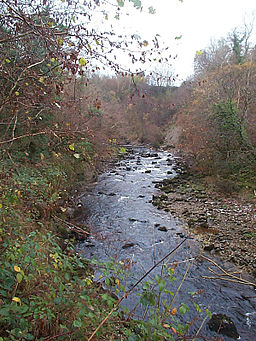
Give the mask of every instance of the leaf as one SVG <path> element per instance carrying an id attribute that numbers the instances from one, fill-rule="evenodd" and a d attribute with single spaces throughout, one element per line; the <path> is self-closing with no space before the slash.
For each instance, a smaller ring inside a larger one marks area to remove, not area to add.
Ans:
<path id="1" fill-rule="evenodd" d="M 179 309 L 179 313 L 181 314 L 185 314 L 187 310 L 186 309 L 184 306 L 181 306 Z"/>
<path id="2" fill-rule="evenodd" d="M 142 6 L 141 0 L 129 0 L 129 2 L 132 2 L 135 8 L 140 9 Z"/>
<path id="3" fill-rule="evenodd" d="M 88 63 L 87 62 L 84 58 L 80 58 L 79 60 L 79 64 L 82 66 L 84 66 Z"/>
<path id="4" fill-rule="evenodd" d="M 11 63 L 11 60 L 7 58 L 5 60 L 6 63 Z"/>
<path id="5" fill-rule="evenodd" d="M 64 39 L 58 38 L 58 41 L 59 45 L 63 45 L 64 41 L 62 40 Z"/>
<path id="6" fill-rule="evenodd" d="M 45 157 L 43 153 L 40 153 L 40 159 L 43 161 Z"/>
<path id="7" fill-rule="evenodd" d="M 0 202 L 0 210 L 3 206 Z"/>
<path id="8" fill-rule="evenodd" d="M 196 50 L 196 55 L 202 55 L 204 53 L 202 51 L 198 50 L 197 52 Z"/>
<path id="9" fill-rule="evenodd" d="M 173 332 L 173 333 L 177 334 L 177 332 L 175 328 L 173 327 L 171 327 L 171 328 Z"/>
<path id="10" fill-rule="evenodd" d="M 72 144 L 70 144 L 69 147 L 70 150 L 74 151 L 75 149 L 74 143 Z"/>
<path id="11" fill-rule="evenodd" d="M 164 325 L 163 323 L 163 327 L 166 328 L 170 328 L 170 325 L 165 323 Z"/>
<path id="12" fill-rule="evenodd" d="M 74 156 L 77 160 L 78 159 L 80 158 L 80 154 L 76 153 L 75 152 Z"/>
<path id="13" fill-rule="evenodd" d="M 177 308 L 176 307 L 172 309 L 171 313 L 174 317 L 175 316 L 177 312 Z"/>
<path id="14" fill-rule="evenodd" d="M 20 304 L 21 306 L 21 302 L 20 298 L 16 297 L 13 297 L 12 300 L 13 301 Z"/>
<path id="15" fill-rule="evenodd" d="M 73 322 L 73 326 L 79 328 L 83 327 L 82 326 L 82 322 L 78 320 L 76 320 Z"/>
<path id="16" fill-rule="evenodd" d="M 119 151 L 121 151 L 119 152 L 123 154 L 126 153 L 126 148 L 122 147 L 121 147 Z"/>
<path id="17" fill-rule="evenodd" d="M 20 92 L 19 94 L 19 91 L 15 91 L 15 95 L 18 96 L 19 96 Z"/>
<path id="18" fill-rule="evenodd" d="M 117 0 L 118 6 L 120 7 L 124 7 L 124 1 L 122 0 Z"/>
<path id="19" fill-rule="evenodd" d="M 178 40 L 182 38 L 182 35 L 178 36 L 177 37 L 176 35 L 175 40 Z"/>
<path id="20" fill-rule="evenodd" d="M 15 265 L 14 267 L 14 271 L 19 272 L 21 271 L 20 267 Z"/>
<path id="21" fill-rule="evenodd" d="M 210 318 L 211 320 L 212 316 L 211 312 L 207 309 L 206 308 L 206 313 L 209 318 Z"/>
<path id="22" fill-rule="evenodd" d="M 200 313 L 201 311 L 202 313 L 202 311 L 198 304 L 194 302 L 195 303 L 193 303 L 198 313 L 199 312 Z"/>
<path id="23" fill-rule="evenodd" d="M 148 9 L 149 13 L 151 14 L 155 14 L 156 12 L 156 11 L 151 5 Z"/>
<path id="24" fill-rule="evenodd" d="M 39 80 L 40 83 L 44 84 L 44 77 L 40 77 Z"/>
<path id="25" fill-rule="evenodd" d="M 17 273 L 16 278 L 18 283 L 20 283 L 22 281 L 23 277 L 21 273 Z"/>
<path id="26" fill-rule="evenodd" d="M 144 47 L 148 46 L 148 42 L 149 41 L 145 40 L 142 42 L 143 46 L 146 46 Z"/>

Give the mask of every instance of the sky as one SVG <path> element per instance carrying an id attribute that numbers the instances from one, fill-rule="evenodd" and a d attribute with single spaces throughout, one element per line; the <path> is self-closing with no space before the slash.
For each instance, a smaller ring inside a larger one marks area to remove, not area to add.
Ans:
<path id="1" fill-rule="evenodd" d="M 138 34 L 144 39 L 149 39 L 157 33 L 161 36 L 164 46 L 170 46 L 171 55 L 179 55 L 176 59 L 171 61 L 180 81 L 185 79 L 193 73 L 193 62 L 196 51 L 201 50 L 209 46 L 212 40 L 217 40 L 221 38 L 226 38 L 234 28 L 243 26 L 245 22 L 249 25 L 255 16 L 255 22 L 254 26 L 256 26 L 256 0 L 183 0 L 183 2 L 176 0 L 142 0 L 144 12 L 133 10 L 126 5 L 122 10 L 123 14 L 120 18 L 119 22 L 115 24 L 121 32 L 132 32 Z M 153 15 L 148 13 L 147 8 L 153 6 L 156 11 Z M 252 35 L 252 40 L 256 43 L 256 29 Z M 179 40 L 174 38 L 182 36 Z M 130 15 L 126 15 L 128 11 Z"/>

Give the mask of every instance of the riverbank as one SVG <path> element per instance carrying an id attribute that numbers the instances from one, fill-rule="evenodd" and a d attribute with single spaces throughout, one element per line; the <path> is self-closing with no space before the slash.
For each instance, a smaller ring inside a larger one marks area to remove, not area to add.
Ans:
<path id="1" fill-rule="evenodd" d="M 77 136 L 62 141 L 62 145 L 55 146 L 55 151 L 46 151 L 32 155 L 21 151 L 10 154 L 2 152 L 2 161 L 0 170 L 1 186 L 0 216 L 1 214 L 0 237 L 0 341 L 17 340 L 76 340 L 87 339 L 109 312 L 115 303 L 115 299 L 108 295 L 99 283 L 93 281 L 93 275 L 90 264 L 76 253 L 74 247 L 75 239 L 87 236 L 88 232 L 85 225 L 78 226 L 79 222 L 86 213 L 77 200 L 76 196 L 80 188 L 95 181 L 102 159 L 111 159 L 115 152 L 109 149 L 100 157 L 87 141 Z M 121 329 L 115 326 L 120 320 L 119 313 L 111 315 L 108 326 L 100 331 L 97 336 L 103 340 L 110 340 L 113 335 L 119 339 Z"/>
<path id="2" fill-rule="evenodd" d="M 190 172 L 183 161 L 178 158 L 176 167 L 178 175 L 173 179 L 167 179 L 154 185 L 163 191 L 161 195 L 153 198 L 153 204 L 159 208 L 171 213 L 175 217 L 182 221 L 187 231 L 193 233 L 197 239 L 203 242 L 205 246 L 205 250 L 212 254 L 218 254 L 226 260 L 232 262 L 237 265 L 242 269 L 252 274 L 256 277 L 256 228 L 255 199 L 250 199 L 237 195 L 225 195 L 216 191 L 207 183 L 207 179 L 204 179 Z"/>

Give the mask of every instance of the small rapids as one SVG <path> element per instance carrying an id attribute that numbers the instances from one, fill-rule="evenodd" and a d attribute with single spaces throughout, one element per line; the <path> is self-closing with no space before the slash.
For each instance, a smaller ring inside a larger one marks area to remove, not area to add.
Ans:
<path id="1" fill-rule="evenodd" d="M 166 288 L 174 292 L 179 285 L 189 265 L 189 270 L 173 306 L 179 306 L 182 302 L 187 304 L 190 310 L 183 317 L 191 321 L 200 314 L 195 309 L 194 302 L 204 312 L 206 308 L 213 314 L 224 314 L 231 318 L 235 325 L 242 341 L 256 341 L 256 292 L 252 287 L 217 279 L 213 280 L 204 278 L 201 276 L 212 277 L 209 267 L 219 272 L 213 265 L 201 257 L 197 257 L 201 251 L 201 247 L 198 242 L 188 235 L 188 231 L 183 227 L 181 222 L 176 219 L 169 213 L 158 209 L 151 204 L 152 196 L 161 194 L 154 184 L 164 179 L 178 176 L 179 170 L 176 166 L 175 157 L 167 152 L 153 152 L 143 147 L 135 147 L 130 150 L 129 156 L 123 160 L 113 169 L 99 176 L 98 182 L 90 192 L 86 192 L 82 197 L 83 204 L 89 212 L 89 217 L 87 223 L 91 228 L 91 235 L 89 239 L 78 244 L 77 251 L 83 256 L 90 259 L 95 258 L 101 261 L 115 259 L 119 261 L 132 260 L 133 263 L 127 285 L 127 289 L 131 288 L 142 275 L 179 244 L 184 238 L 189 237 L 178 250 L 169 258 L 170 267 L 175 267 L 174 275 L 176 280 L 166 284 Z M 229 337 L 210 330 L 206 322 L 199 334 L 206 338 L 221 337 L 225 340 L 233 340 Z M 234 268 L 233 264 L 225 263 L 222 259 L 205 252 L 204 254 L 225 269 L 229 270 Z M 124 306 L 132 310 L 139 300 L 135 291 L 124 302 Z M 140 318 L 143 313 L 143 306 L 139 305 L 135 312 L 135 317 Z M 195 333 L 205 316 L 205 312 L 193 326 Z M 152 276 L 160 273 L 161 265 L 149 275 Z M 166 297 L 167 301 L 173 297 Z M 188 294 L 192 292 L 196 295 Z"/>

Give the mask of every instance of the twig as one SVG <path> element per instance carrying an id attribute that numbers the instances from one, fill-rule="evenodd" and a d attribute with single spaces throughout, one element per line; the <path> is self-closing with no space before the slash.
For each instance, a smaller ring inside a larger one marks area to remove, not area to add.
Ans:
<path id="1" fill-rule="evenodd" d="M 124 299 L 128 297 L 128 296 L 142 280 L 160 264 L 167 258 L 177 250 L 188 238 L 187 236 L 183 241 L 182 241 L 171 251 L 164 257 L 159 261 L 144 274 L 129 290 L 124 293 L 122 297 L 118 300 L 116 304 L 106 317 L 105 317 L 94 331 L 89 338 L 88 341 L 91 341 L 92 339 L 98 331 L 105 323 L 110 317 L 113 313 L 119 306 Z"/>
<path id="2" fill-rule="evenodd" d="M 78 233 L 81 234 L 91 235 L 91 233 L 86 231 L 85 231 L 79 227 L 75 225 L 74 224 L 64 220 L 54 215 L 53 218 L 61 222 L 66 225 L 69 229 Z"/>
<path id="3" fill-rule="evenodd" d="M 56 335 L 52 337 L 48 337 L 43 340 L 44 341 L 48 341 L 56 339 L 62 336 L 68 335 L 72 335 L 70 334 L 74 333 L 74 331 L 69 331 L 71 332 L 67 332 L 60 334 Z"/>
<path id="4" fill-rule="evenodd" d="M 0 142 L 0 144 L 4 144 L 12 142 L 16 140 L 21 139 L 27 137 L 40 135 L 47 134 L 47 132 L 45 131 L 40 131 L 42 132 L 32 133 L 31 135 L 31 133 L 23 135 L 16 137 L 14 137 L 11 139 L 3 141 Z"/>
<path id="5" fill-rule="evenodd" d="M 210 259 L 202 255 L 201 256 L 201 257 L 213 264 L 223 272 L 223 274 L 215 274 L 219 277 L 214 278 L 205 276 L 201 276 L 204 278 L 213 279 L 217 279 L 228 280 L 234 282 L 238 282 L 241 284 L 249 285 L 255 287 L 256 289 L 256 283 L 253 283 L 242 278 L 237 277 L 230 273 L 229 273 L 219 266 L 217 263 Z M 224 275 L 231 278 L 232 279 L 229 279 L 221 277 L 221 276 L 225 276 Z"/>

